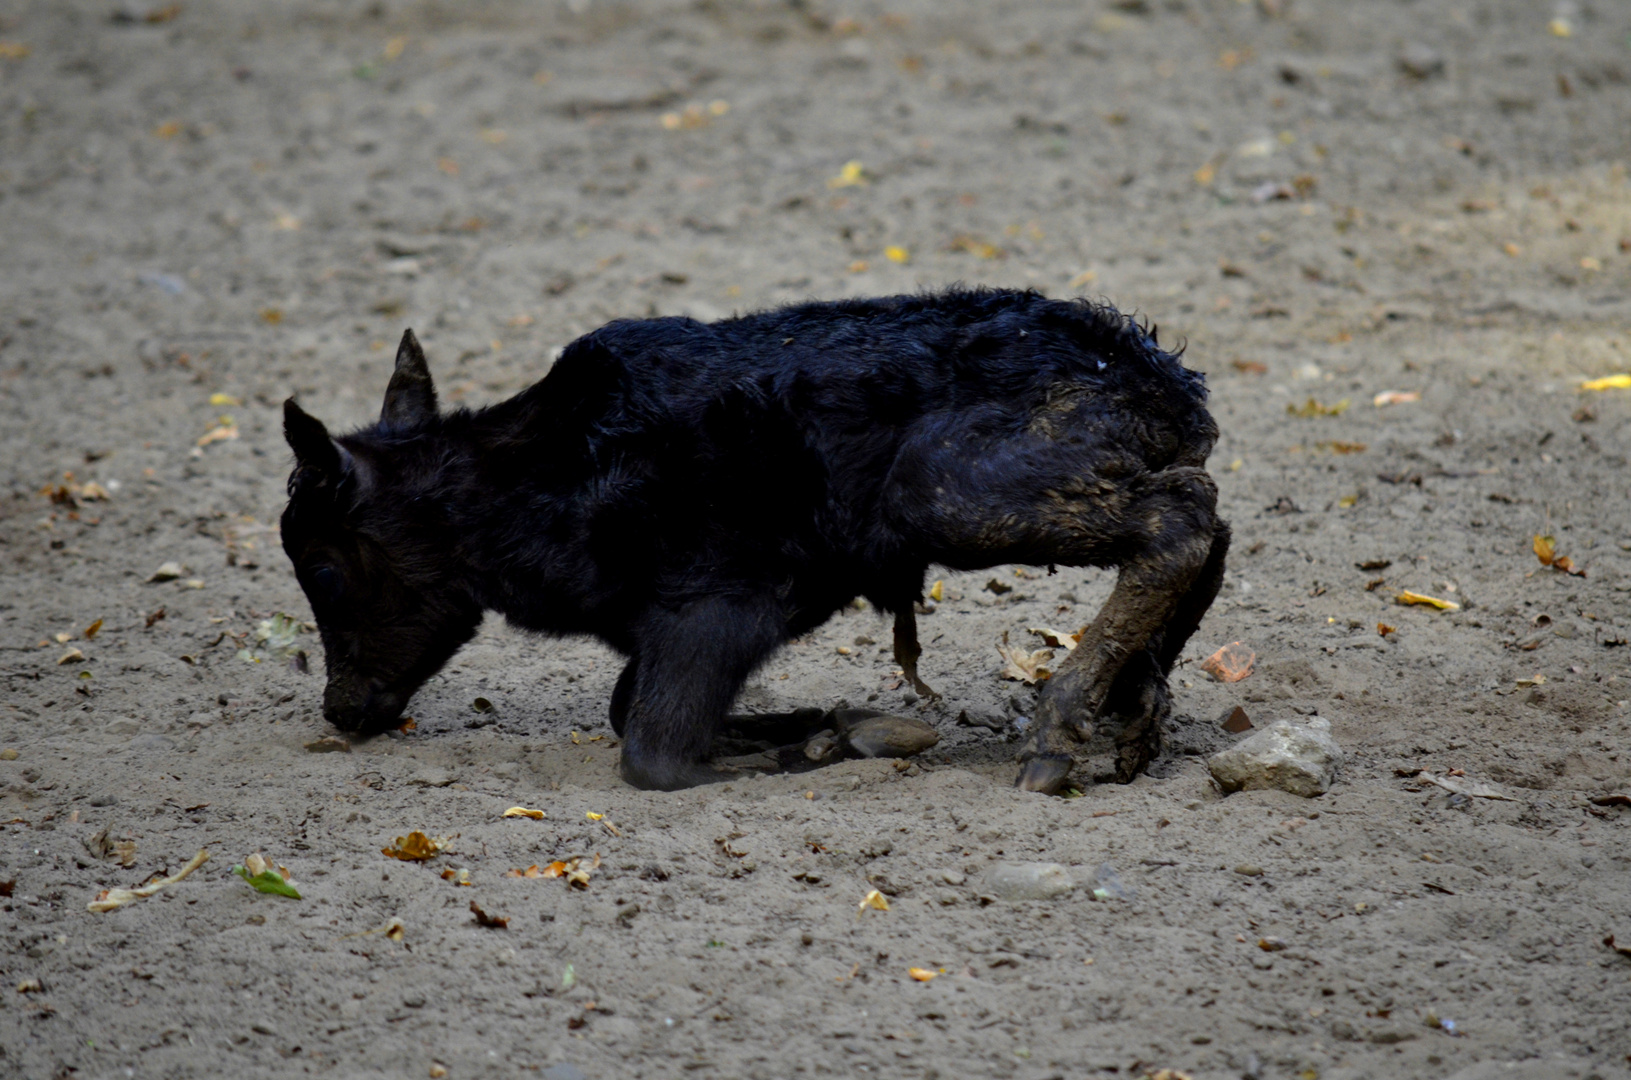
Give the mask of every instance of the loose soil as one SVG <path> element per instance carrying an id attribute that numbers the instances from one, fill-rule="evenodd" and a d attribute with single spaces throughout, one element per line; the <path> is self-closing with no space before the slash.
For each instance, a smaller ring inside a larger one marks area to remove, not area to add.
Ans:
<path id="1" fill-rule="evenodd" d="M 1627 1077 L 1631 1021 L 1631 945 L 1631 806 L 1631 618 L 1631 390 L 1580 391 L 1581 380 L 1631 370 L 1631 5 L 1510 0 L 672 3 L 0 1 L 0 676 L 0 1072 L 25 1078 L 142 1076 L 957 1077 L 1439 1078 Z M 1035 689 L 999 678 L 998 640 L 1041 648 L 1029 627 L 1079 628 L 1108 592 L 1106 573 L 1007 567 L 947 577 L 938 610 L 921 619 L 930 702 L 900 685 L 877 614 L 853 609 L 776 656 L 743 695 L 743 712 L 868 704 L 935 723 L 942 742 L 923 755 L 760 776 L 749 750 L 740 782 L 671 795 L 622 785 L 605 711 L 618 660 L 597 643 L 528 638 L 494 623 L 413 701 L 414 730 L 320 754 L 321 649 L 302 673 L 255 631 L 276 613 L 310 617 L 274 533 L 288 467 L 278 406 L 291 393 L 330 424 L 361 424 L 376 412 L 402 328 L 418 331 L 448 402 L 493 402 L 540 378 L 559 345 L 612 317 L 672 312 L 708 317 L 800 299 L 912 291 L 955 281 L 1104 296 L 1144 314 L 1208 376 L 1223 437 L 1211 462 L 1236 539 L 1226 586 L 1173 677 L 1178 715 L 1148 776 L 1059 799 L 1014 792 L 1012 759 Z M 1349 757 L 1325 797 L 1216 791 L 1203 764 L 1236 705 L 1255 723 L 1323 715 Z M 1054 900 L 986 903 L 982 881 L 1003 860 L 1063 863 L 1080 887 Z M 213 857 L 186 880 L 108 913 L 86 910 L 99 893 L 177 871 L 201 848 Z M 303 900 L 258 894 L 228 869 L 255 850 L 288 867 Z M 1244 682 L 1212 682 L 1199 661 L 1236 639 L 1258 655 Z M 506 872 L 599 855 L 586 888 Z M 423 865 L 380 853 L 412 829 L 449 842 Z M 1542 566 L 1530 547 L 1545 533 L 1585 576 Z M 1417 776 L 1450 773 L 1505 799 L 1456 795 Z M 1452 612 L 1396 602 L 1406 590 L 1457 602 Z M 477 926 L 471 900 L 508 927 Z"/>

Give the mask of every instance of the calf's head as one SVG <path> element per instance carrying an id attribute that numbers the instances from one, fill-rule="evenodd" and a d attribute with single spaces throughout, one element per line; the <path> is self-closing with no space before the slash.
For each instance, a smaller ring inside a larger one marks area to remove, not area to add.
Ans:
<path id="1" fill-rule="evenodd" d="M 435 391 L 422 351 L 410 330 L 402 340 L 378 424 L 336 439 L 291 398 L 285 404 L 285 434 L 297 460 L 288 485 L 290 500 L 281 520 L 282 543 L 316 617 L 326 658 L 325 718 L 343 730 L 374 734 L 395 725 L 413 693 L 474 635 L 482 609 L 463 583 L 454 559 L 454 536 L 436 497 L 438 416 Z"/>

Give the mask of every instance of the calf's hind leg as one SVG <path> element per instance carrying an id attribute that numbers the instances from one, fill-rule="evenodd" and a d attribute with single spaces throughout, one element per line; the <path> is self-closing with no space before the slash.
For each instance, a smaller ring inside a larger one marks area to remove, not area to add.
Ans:
<path id="1" fill-rule="evenodd" d="M 1143 478 L 1117 518 L 1120 528 L 1111 548 L 1123 554 L 1116 587 L 1078 645 L 1043 688 L 1036 711 L 1035 733 L 1020 756 L 1021 770 L 1015 786 L 1052 794 L 1062 789 L 1073 765 L 1071 744 L 1089 736 L 1128 662 L 1142 652 L 1152 654 L 1133 668 L 1140 684 L 1154 677 L 1164 683 L 1166 671 L 1215 595 L 1227 546 L 1227 528 L 1216 518 L 1216 486 L 1203 469 L 1180 465 Z M 1169 644 L 1163 630 L 1169 630 L 1175 644 Z M 1146 707 L 1159 708 L 1158 697 Z M 1151 726 L 1144 739 L 1155 737 Z"/>
<path id="2" fill-rule="evenodd" d="M 1211 548 L 1206 562 L 1191 588 L 1183 596 L 1172 618 L 1151 639 L 1146 649 L 1130 658 L 1116 678 L 1100 716 L 1106 717 L 1115 746 L 1114 779 L 1126 784 L 1145 768 L 1157 753 L 1161 724 L 1170 713 L 1171 703 L 1167 680 L 1172 667 L 1217 595 L 1221 585 L 1230 538 L 1229 526 L 1220 520 L 1215 524 Z"/>
<path id="3" fill-rule="evenodd" d="M 654 790 L 674 790 L 730 778 L 727 774 L 703 763 L 725 713 L 748 676 L 786 637 L 786 621 L 772 597 L 716 596 L 649 612 L 636 630 L 636 652 L 613 694 L 615 725 L 621 715 L 623 739 L 619 771 L 635 787 Z"/>

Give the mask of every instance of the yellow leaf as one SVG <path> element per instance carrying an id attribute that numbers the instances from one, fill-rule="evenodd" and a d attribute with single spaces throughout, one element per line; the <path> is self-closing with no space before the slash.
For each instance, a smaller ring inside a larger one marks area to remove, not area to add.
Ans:
<path id="1" fill-rule="evenodd" d="M 1396 602 L 1402 605 L 1412 605 L 1429 606 L 1445 611 L 1456 611 L 1460 610 L 1461 605 L 1456 602 L 1408 591 L 1403 591 L 1397 595 Z"/>
<path id="2" fill-rule="evenodd" d="M 878 889 L 872 889 L 867 893 L 858 906 L 858 913 L 864 913 L 868 908 L 887 912 L 890 908 L 888 900 Z"/>
<path id="3" fill-rule="evenodd" d="M 99 913 L 113 910 L 134 900 L 148 897 L 161 890 L 184 879 L 210 859 L 208 850 L 200 850 L 183 868 L 174 875 L 156 880 L 144 886 L 132 889 L 117 888 L 103 891 L 88 906 L 88 910 Z"/>
<path id="4" fill-rule="evenodd" d="M 906 248 L 895 245 L 890 245 L 885 247 L 884 252 L 886 258 L 890 261 L 899 264 L 907 264 L 910 260 L 910 253 Z"/>
<path id="5" fill-rule="evenodd" d="M 931 587 L 928 594 L 930 599 L 938 603 L 943 599 L 943 591 L 944 581 L 943 580 L 936 580 Z"/>
<path id="6" fill-rule="evenodd" d="M 545 811 L 519 806 L 513 806 L 502 813 L 504 818 L 524 817 L 539 821 L 546 817 Z"/>
<path id="7" fill-rule="evenodd" d="M 1612 389 L 1631 389 L 1631 375 L 1622 373 L 1591 380 L 1582 383 L 1580 389 L 1585 390 L 1598 391 Z"/>
<path id="8" fill-rule="evenodd" d="M 861 161 L 853 160 L 848 162 L 842 167 L 838 176 L 830 178 L 827 182 L 828 189 L 835 189 L 854 186 L 864 186 L 870 182 Z"/>
<path id="9" fill-rule="evenodd" d="M 407 861 L 425 861 L 434 857 L 444 850 L 447 844 L 446 840 L 433 840 L 421 831 L 412 831 L 405 837 L 398 837 L 392 847 L 380 849 L 385 856 Z"/>
<path id="10" fill-rule="evenodd" d="M 403 36 L 394 36 L 387 41 L 382 52 L 383 58 L 387 61 L 394 61 L 402 55 L 407 44 L 407 38 Z"/>
<path id="11" fill-rule="evenodd" d="M 1338 416 L 1344 413 L 1349 407 L 1351 403 L 1350 399 L 1344 398 L 1331 405 L 1324 405 L 1311 397 L 1301 406 L 1287 404 L 1287 414 L 1305 418 L 1329 416 Z"/>
<path id="12" fill-rule="evenodd" d="M 1011 646 L 1006 631 L 996 647 L 1006 664 L 999 674 L 1001 678 L 1016 680 L 1031 685 L 1047 680 L 1051 675 L 1051 671 L 1042 665 L 1052 660 L 1054 654 L 1051 649 L 1043 649 L 1030 652 Z"/>
<path id="13" fill-rule="evenodd" d="M 211 395 L 209 402 L 210 406 L 221 407 L 234 407 L 243 404 L 240 398 L 224 393 L 218 392 Z"/>
<path id="14" fill-rule="evenodd" d="M 1573 30 L 1572 25 L 1567 19 L 1559 17 L 1549 21 L 1548 30 L 1554 36 L 1561 38 L 1568 38 L 1572 36 Z"/>
<path id="15" fill-rule="evenodd" d="M 1047 645 L 1052 648 L 1063 648 L 1068 652 L 1074 649 L 1080 640 L 1081 634 L 1061 631 L 1046 627 L 1028 627 L 1027 632 L 1040 636 Z"/>
<path id="16" fill-rule="evenodd" d="M 1548 535 L 1536 535 L 1533 539 L 1532 547 L 1535 554 L 1543 566 L 1552 566 L 1555 560 L 1555 537 Z"/>
<path id="17" fill-rule="evenodd" d="M 1067 284 L 1067 288 L 1077 289 L 1094 282 L 1097 276 L 1096 271 L 1090 270 L 1084 270 L 1071 278 Z"/>
<path id="18" fill-rule="evenodd" d="M 601 820 L 604 816 L 604 814 L 591 811 L 586 811 L 586 816 L 588 820 L 595 821 Z"/>
<path id="19" fill-rule="evenodd" d="M 913 967 L 908 969 L 908 974 L 913 980 L 921 982 L 928 982 L 939 976 L 940 972 L 934 970 L 917 967 Z"/>

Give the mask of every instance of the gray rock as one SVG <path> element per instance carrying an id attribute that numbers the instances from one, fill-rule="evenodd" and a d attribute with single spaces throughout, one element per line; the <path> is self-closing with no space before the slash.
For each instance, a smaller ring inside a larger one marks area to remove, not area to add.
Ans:
<path id="1" fill-rule="evenodd" d="M 541 1075 L 544 1080 L 588 1080 L 587 1075 L 582 1069 L 572 1063 L 562 1062 L 543 1069 Z"/>
<path id="2" fill-rule="evenodd" d="M 1424 43 L 1418 41 L 1409 43 L 1402 49 L 1398 59 L 1399 68 L 1413 78 L 1425 80 L 1444 74 L 1445 60 L 1439 52 Z"/>
<path id="3" fill-rule="evenodd" d="M 1071 892 L 1076 887 L 1067 868 L 1058 863 L 997 863 L 989 868 L 985 877 L 983 893 L 998 900 L 1015 901 L 1051 899 Z"/>
<path id="4" fill-rule="evenodd" d="M 821 763 L 833 758 L 838 753 L 838 745 L 830 731 L 824 731 L 811 738 L 805 745 L 803 751 L 806 758 L 812 762 Z"/>
<path id="5" fill-rule="evenodd" d="M 172 740 L 162 735 L 151 733 L 135 736 L 127 746 L 131 751 L 152 752 L 161 752 L 173 750 L 175 745 Z"/>
<path id="6" fill-rule="evenodd" d="M 421 769 L 409 779 L 409 783 L 423 787 L 446 787 L 455 782 L 456 777 L 444 769 L 433 766 L 428 766 Z"/>
<path id="7" fill-rule="evenodd" d="M 866 718 L 841 730 L 841 738 L 850 750 L 861 757 L 872 758 L 884 757 L 901 758 L 913 755 L 928 749 L 938 743 L 939 735 L 933 726 L 921 720 L 898 716 L 883 715 Z"/>
<path id="8" fill-rule="evenodd" d="M 1262 789 L 1279 789 L 1304 797 L 1318 796 L 1329 790 L 1343 753 L 1329 734 L 1329 721 L 1316 716 L 1301 724 L 1282 719 L 1210 758 L 1207 762 L 1213 776 L 1226 792 Z"/>

